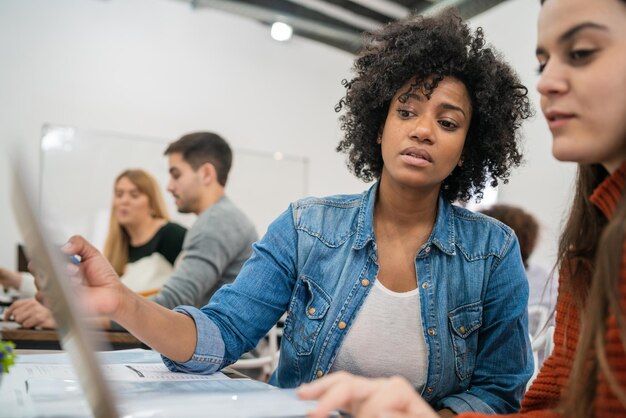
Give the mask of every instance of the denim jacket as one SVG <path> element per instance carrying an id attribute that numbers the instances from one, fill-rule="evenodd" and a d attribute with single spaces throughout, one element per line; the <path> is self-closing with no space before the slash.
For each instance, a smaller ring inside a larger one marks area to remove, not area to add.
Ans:
<path id="1" fill-rule="evenodd" d="M 290 388 L 320 377 L 329 371 L 343 341 L 377 277 L 377 248 L 373 227 L 373 214 L 377 188 L 376 184 L 363 194 L 303 199 L 291 204 L 290 208 L 271 224 L 263 238 L 253 246 L 253 255 L 244 265 L 234 283 L 221 288 L 201 310 L 187 306 L 176 307 L 194 319 L 197 330 L 196 351 L 188 362 L 179 363 L 163 358 L 170 370 L 207 374 L 212 373 L 236 361 L 241 354 L 253 348 L 286 311 L 279 365 L 270 380 L 270 384 Z M 435 226 L 429 238 L 416 254 L 415 261 L 421 306 L 421 318 L 428 350 L 428 371 L 422 397 L 437 409 L 449 408 L 456 412 L 471 411 L 506 413 L 517 411 L 527 383 L 533 371 L 532 353 L 527 330 L 528 286 L 517 240 L 511 229 L 494 219 L 454 206 L 440 196 Z M 382 341 L 373 341 L 371 349 L 394 351 Z"/>

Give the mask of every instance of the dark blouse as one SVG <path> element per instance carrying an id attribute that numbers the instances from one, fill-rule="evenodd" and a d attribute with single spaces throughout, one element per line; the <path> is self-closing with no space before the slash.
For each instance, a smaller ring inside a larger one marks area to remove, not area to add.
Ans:
<path id="1" fill-rule="evenodd" d="M 128 255 L 129 253 L 128 262 L 130 263 L 135 262 L 156 252 L 160 253 L 172 265 L 181 251 L 186 229 L 176 223 L 168 222 L 156 232 L 156 234 L 145 244 L 136 247 L 129 244 Z"/>

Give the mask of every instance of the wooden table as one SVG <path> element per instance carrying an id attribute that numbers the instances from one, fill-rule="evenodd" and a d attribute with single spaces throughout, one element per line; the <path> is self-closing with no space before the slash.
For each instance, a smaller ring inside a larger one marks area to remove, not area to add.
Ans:
<path id="1" fill-rule="evenodd" d="M 9 323 L 2 321 L 0 324 L 0 334 L 3 340 L 13 341 L 16 345 L 16 349 L 59 350 L 61 349 L 57 332 L 54 330 L 47 330 L 16 328 L 14 323 Z M 136 348 L 149 348 L 128 332 L 108 331 L 97 331 L 96 336 L 109 343 L 114 350 Z"/>

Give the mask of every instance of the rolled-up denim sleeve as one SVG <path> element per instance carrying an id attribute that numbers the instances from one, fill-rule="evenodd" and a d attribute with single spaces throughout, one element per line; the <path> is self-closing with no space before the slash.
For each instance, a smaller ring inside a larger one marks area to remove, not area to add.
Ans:
<path id="1" fill-rule="evenodd" d="M 460 393 L 452 394 L 441 399 L 434 406 L 439 409 L 448 408 L 457 413 L 473 411 L 493 414 L 516 413 L 520 408 L 521 400 L 534 369 L 534 364 L 528 330 L 528 319 L 527 308 L 529 288 L 520 254 L 519 243 L 513 234 L 505 247 L 503 253 L 493 265 L 484 294 L 483 307 L 483 324 L 479 331 L 476 363 L 468 389 Z"/>
<path id="2" fill-rule="evenodd" d="M 211 374 L 217 372 L 221 367 L 225 352 L 224 343 L 219 329 L 203 312 L 196 308 L 191 306 L 178 306 L 174 310 L 185 314 L 191 317 L 195 321 L 197 336 L 197 344 L 191 359 L 185 362 L 176 362 L 162 355 L 163 361 L 170 371 L 177 372 L 181 372 L 199 374 Z"/>
<path id="3" fill-rule="evenodd" d="M 494 414 L 496 413 L 492 407 L 470 392 L 466 392 L 458 394 L 452 395 L 445 398 L 438 404 L 438 409 L 448 408 L 457 413 L 468 411 L 477 412 L 487 414 Z"/>
<path id="4" fill-rule="evenodd" d="M 165 358 L 164 362 L 170 370 L 192 373 L 211 374 L 237 361 L 243 353 L 253 349 L 261 338 L 275 325 L 287 308 L 296 278 L 295 260 L 297 248 L 297 239 L 291 204 L 269 227 L 263 238 L 252 246 L 253 255 L 244 265 L 233 283 L 222 286 L 212 297 L 208 304 L 200 309 L 187 306 L 179 306 L 175 309 L 192 317 L 195 321 L 197 332 L 197 344 L 192 359 L 183 363 L 177 363 Z"/>

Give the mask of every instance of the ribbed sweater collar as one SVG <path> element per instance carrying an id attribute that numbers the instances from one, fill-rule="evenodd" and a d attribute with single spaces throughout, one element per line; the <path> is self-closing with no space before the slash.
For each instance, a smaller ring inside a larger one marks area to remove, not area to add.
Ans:
<path id="1" fill-rule="evenodd" d="M 605 179 L 600 184 L 594 191 L 590 198 L 590 201 L 599 208 L 608 219 L 611 219 L 623 192 L 626 179 L 626 160 L 618 169 Z"/>

